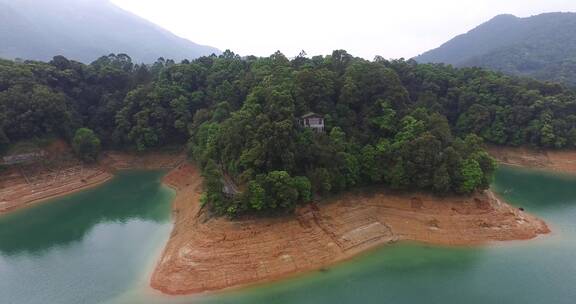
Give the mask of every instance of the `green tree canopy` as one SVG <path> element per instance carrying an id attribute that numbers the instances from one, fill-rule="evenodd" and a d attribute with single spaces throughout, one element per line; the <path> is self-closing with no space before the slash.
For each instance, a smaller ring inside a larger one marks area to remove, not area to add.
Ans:
<path id="1" fill-rule="evenodd" d="M 304 52 L 292 61 L 278 51 L 267 57 L 241 57 L 231 51 L 178 63 L 162 57 L 152 65 L 134 64 L 126 54 L 108 55 L 86 65 L 58 56 L 48 63 L 30 61 L 20 62 L 0 60 L 0 148 L 37 137 L 56 136 L 74 142 L 73 131 L 85 125 L 105 148 L 125 148 L 143 150 L 188 144 L 189 153 L 202 167 L 206 185 L 205 206 L 215 213 L 233 216 L 249 212 L 275 212 L 289 210 L 318 196 L 325 196 L 362 186 L 382 186 L 404 191 L 427 191 L 446 195 L 471 193 L 489 188 L 496 166 L 494 161 L 484 150 L 484 143 L 514 146 L 526 145 L 551 149 L 576 148 L 576 95 L 573 91 L 554 84 L 511 77 L 477 68 L 457 68 L 439 64 L 418 64 L 414 61 L 356 58 L 340 49 L 330 55 L 307 58 Z M 302 116 L 311 111 L 323 117 L 325 132 L 315 132 L 302 125 Z M 223 193 L 223 177 L 237 184 L 240 194 Z M 83 139 L 79 142 L 88 146 L 91 141 Z"/>
<path id="2" fill-rule="evenodd" d="M 93 162 L 97 161 L 100 152 L 101 144 L 100 140 L 93 131 L 87 128 L 81 128 L 76 131 L 72 142 L 72 146 L 74 151 L 80 159 L 86 162 Z"/>

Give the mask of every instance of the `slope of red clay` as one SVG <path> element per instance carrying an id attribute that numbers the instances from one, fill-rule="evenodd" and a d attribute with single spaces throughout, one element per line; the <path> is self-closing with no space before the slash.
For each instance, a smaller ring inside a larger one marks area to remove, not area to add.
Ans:
<path id="1" fill-rule="evenodd" d="M 501 163 L 506 165 L 515 166 L 533 169 L 543 170 L 561 173 L 576 173 L 576 150 L 560 150 L 556 151 L 550 150 L 538 150 L 529 148 L 519 147 L 515 148 L 511 147 L 503 147 L 491 146 L 487 148 L 490 154 Z"/>
<path id="2" fill-rule="evenodd" d="M 348 194 L 317 205 L 310 205 L 298 209 L 295 215 L 276 218 L 250 218 L 239 220 L 208 217 L 200 208 L 199 199 L 202 192 L 202 179 L 197 168 L 190 164 L 182 164 L 167 175 L 164 181 L 178 191 L 174 203 L 175 225 L 169 241 L 151 279 L 151 286 L 167 294 L 188 294 L 222 289 L 275 280 L 284 277 L 320 268 L 349 258 L 373 247 L 400 240 L 410 240 L 447 245 L 473 245 L 496 241 L 530 239 L 550 231 L 545 223 L 498 200 L 489 192 L 471 197 L 459 197 L 439 198 L 421 194 L 411 195 L 401 195 L 382 192 Z"/>
<path id="3" fill-rule="evenodd" d="M 39 173 L 35 176 L 33 181 L 27 180 L 21 172 L 17 169 L 11 169 L 3 173 L 0 177 L 0 214 L 6 213 L 26 207 L 45 200 L 69 194 L 95 186 L 105 182 L 112 178 L 112 174 L 98 166 L 79 167 L 78 165 L 72 165 L 63 168 L 58 172 L 43 172 Z"/>
<path id="4" fill-rule="evenodd" d="M 35 169 L 33 176 L 25 175 L 20 167 L 12 167 L 0 175 L 0 215 L 6 213 L 27 207 L 46 200 L 84 190 L 103 183 L 111 179 L 114 171 L 125 169 L 156 169 L 173 168 L 186 159 L 183 153 L 154 152 L 142 154 L 115 152 L 105 152 L 99 164 L 87 166 L 75 161 L 64 162 L 59 165 L 57 170 Z M 62 141 L 58 141 L 49 147 L 48 154 L 68 153 L 69 148 Z"/>

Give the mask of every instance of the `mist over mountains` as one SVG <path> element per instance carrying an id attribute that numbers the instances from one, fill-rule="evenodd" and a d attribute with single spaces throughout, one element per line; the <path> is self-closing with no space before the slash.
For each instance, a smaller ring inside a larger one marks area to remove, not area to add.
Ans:
<path id="1" fill-rule="evenodd" d="M 111 53 L 127 53 L 137 62 L 150 63 L 161 57 L 177 60 L 190 59 L 214 53 L 219 54 L 219 50 L 213 47 L 201 45 L 179 37 L 164 29 L 148 21 L 122 9 L 107 0 L 0 0 L 0 58 L 10 59 L 21 58 L 47 61 L 56 55 L 63 55 L 68 58 L 88 63 L 103 55 Z"/>
<path id="2" fill-rule="evenodd" d="M 456 37 L 437 48 L 414 58 L 419 62 L 447 63 L 460 67 L 478 66 L 510 74 L 563 83 L 570 86 L 576 86 L 576 13 L 547 13 L 525 18 L 519 18 L 512 15 L 500 15 L 468 32 Z"/>

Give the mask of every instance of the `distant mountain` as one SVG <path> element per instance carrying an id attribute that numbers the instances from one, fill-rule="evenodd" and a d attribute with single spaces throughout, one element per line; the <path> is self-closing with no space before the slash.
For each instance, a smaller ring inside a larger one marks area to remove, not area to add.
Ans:
<path id="1" fill-rule="evenodd" d="M 12 59 L 17 58 L 41 60 L 47 61 L 56 55 L 63 55 L 68 58 L 88 63 L 103 55 L 114 53 L 127 53 L 137 62 L 150 63 L 161 57 L 177 60 L 190 59 L 214 53 L 220 54 L 219 50 L 212 47 L 200 45 L 179 37 L 156 25 L 116 6 L 107 0 L 0 0 L 0 58 Z"/>
<path id="2" fill-rule="evenodd" d="M 576 87 L 576 13 L 548 13 L 526 18 L 519 18 L 512 15 L 500 15 L 465 34 L 458 36 L 439 47 L 414 58 L 419 62 L 446 63 L 461 67 L 466 66 L 479 66 L 509 74 L 536 78 L 542 80 L 560 82 L 570 86 Z"/>

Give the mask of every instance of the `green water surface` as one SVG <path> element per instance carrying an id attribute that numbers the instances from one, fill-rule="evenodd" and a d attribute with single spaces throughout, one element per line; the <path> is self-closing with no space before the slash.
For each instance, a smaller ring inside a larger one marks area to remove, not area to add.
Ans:
<path id="1" fill-rule="evenodd" d="M 0 304 L 61 304 L 100 303 L 119 296 L 139 282 L 147 270 L 145 266 L 154 259 L 170 231 L 170 203 L 174 195 L 173 191 L 160 185 L 160 179 L 164 173 L 151 171 L 133 171 L 121 173 L 111 181 L 101 186 L 0 217 Z"/>
<path id="2" fill-rule="evenodd" d="M 471 248 L 452 248 L 429 246 L 411 243 L 403 243 L 382 248 L 350 262 L 316 274 L 266 287 L 231 293 L 221 296 L 203 299 L 200 303 L 331 303 L 362 303 L 419 304 L 423 303 L 458 304 L 516 303 L 521 304 L 576 304 L 576 178 L 502 167 L 497 174 L 493 189 L 511 203 L 543 218 L 553 228 L 553 233 L 535 240 L 519 242 L 503 242 L 492 246 Z"/>
<path id="3" fill-rule="evenodd" d="M 501 167 L 492 188 L 510 202 L 544 219 L 552 228 L 553 234 L 529 241 L 497 243 L 491 246 L 467 248 L 449 248 L 410 243 L 402 243 L 381 248 L 351 261 L 323 271 L 272 284 L 213 295 L 186 297 L 165 297 L 147 288 L 149 272 L 170 231 L 169 221 L 171 192 L 159 184 L 160 172 L 126 172 L 102 187 L 0 218 L 0 303 L 263 303 L 268 304 L 279 303 L 388 303 L 392 304 L 415 303 L 455 304 L 460 303 L 517 303 L 521 304 L 576 303 L 576 178 Z"/>

